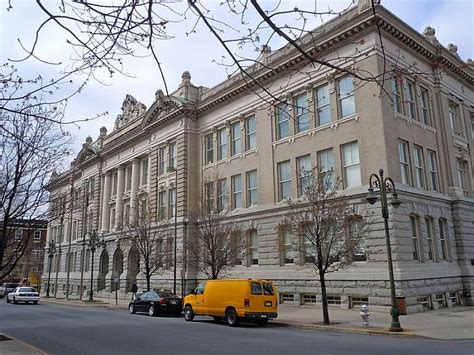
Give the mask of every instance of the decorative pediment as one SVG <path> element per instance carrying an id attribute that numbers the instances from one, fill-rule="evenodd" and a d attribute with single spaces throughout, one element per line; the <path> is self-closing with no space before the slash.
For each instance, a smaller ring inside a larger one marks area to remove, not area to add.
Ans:
<path id="1" fill-rule="evenodd" d="M 118 114 L 115 121 L 114 130 L 118 129 L 123 125 L 144 113 L 147 108 L 144 104 L 138 101 L 131 95 L 127 94 L 123 102 L 122 107 L 122 114 Z"/>
<path id="2" fill-rule="evenodd" d="M 83 143 L 81 151 L 78 154 L 74 162 L 74 165 L 79 164 L 80 164 L 85 161 L 92 157 L 96 156 L 98 152 L 98 149 L 94 144 L 92 139 L 89 135 L 86 139 L 85 143 Z"/>
<path id="3" fill-rule="evenodd" d="M 162 90 L 157 90 L 155 94 L 155 101 L 148 112 L 144 119 L 143 126 L 148 126 L 153 122 L 157 121 L 171 113 L 180 109 L 183 104 L 182 100 L 174 96 L 166 96 Z"/>

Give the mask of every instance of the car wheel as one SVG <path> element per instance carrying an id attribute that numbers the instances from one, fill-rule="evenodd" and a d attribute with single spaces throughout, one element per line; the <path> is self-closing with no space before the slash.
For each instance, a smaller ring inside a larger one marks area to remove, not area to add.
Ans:
<path id="1" fill-rule="evenodd" d="M 148 310 L 149 317 L 150 316 L 155 316 L 155 309 L 153 305 L 151 305 Z"/>
<path id="2" fill-rule="evenodd" d="M 134 306 L 135 305 L 131 304 L 128 309 L 129 314 L 135 314 L 136 311 Z"/>
<path id="3" fill-rule="evenodd" d="M 186 306 L 184 310 L 184 319 L 187 321 L 193 321 L 194 317 L 194 313 L 192 307 L 190 306 Z"/>
<path id="4" fill-rule="evenodd" d="M 258 326 L 262 327 L 268 324 L 268 319 L 258 319 L 257 322 L 256 322 Z"/>
<path id="5" fill-rule="evenodd" d="M 215 322 L 220 323 L 222 321 L 223 317 L 215 316 L 213 318 Z"/>
<path id="6" fill-rule="evenodd" d="M 18 302 L 14 296 L 13 298 L 13 302 L 14 304 L 18 304 Z"/>
<path id="7" fill-rule="evenodd" d="M 233 327 L 238 325 L 239 321 L 239 319 L 235 309 L 229 309 L 226 313 L 226 321 L 229 326 Z"/>

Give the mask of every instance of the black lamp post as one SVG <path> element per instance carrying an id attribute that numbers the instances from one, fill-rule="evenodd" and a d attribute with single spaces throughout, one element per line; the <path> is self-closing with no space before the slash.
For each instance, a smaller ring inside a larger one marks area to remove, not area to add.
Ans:
<path id="1" fill-rule="evenodd" d="M 375 174 L 371 174 L 369 181 L 369 188 L 366 200 L 372 205 L 376 203 L 377 197 L 375 190 L 378 190 L 380 194 L 382 214 L 384 221 L 388 263 L 391 295 L 391 309 L 390 313 L 392 318 L 391 322 L 390 331 L 397 332 L 402 332 L 403 330 L 400 324 L 399 319 L 400 312 L 396 303 L 395 288 L 390 240 L 388 222 L 388 208 L 387 193 L 391 193 L 392 197 L 390 202 L 393 207 L 398 208 L 402 202 L 398 198 L 394 182 L 390 177 L 384 177 L 384 173 L 383 169 L 379 169 L 379 175 Z"/>
<path id="2" fill-rule="evenodd" d="M 56 252 L 56 248 L 55 244 L 53 240 L 49 240 L 48 245 L 48 257 L 49 261 L 48 274 L 48 281 L 47 288 L 46 297 L 50 297 L 50 280 L 52 264 L 52 260 Z"/>
<path id="3" fill-rule="evenodd" d="M 105 247 L 105 242 L 102 234 L 97 233 L 97 230 L 95 230 L 90 234 L 89 238 L 88 245 L 91 251 L 91 277 L 90 282 L 91 284 L 89 296 L 89 301 L 92 302 L 93 300 L 93 283 L 94 261 L 94 253 L 96 249 L 96 248 L 100 246 Z"/>

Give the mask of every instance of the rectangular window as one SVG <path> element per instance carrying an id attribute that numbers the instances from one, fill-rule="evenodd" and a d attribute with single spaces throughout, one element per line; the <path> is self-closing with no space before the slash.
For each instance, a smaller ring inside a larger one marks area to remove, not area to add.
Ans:
<path id="1" fill-rule="evenodd" d="M 287 104 L 278 104 L 276 108 L 277 134 L 277 140 L 285 138 L 289 136 L 289 117 L 290 117 L 288 108 L 289 109 Z"/>
<path id="2" fill-rule="evenodd" d="M 251 170 L 253 171 L 248 171 L 246 174 L 247 188 L 247 206 L 257 205 L 258 203 L 258 193 L 257 174 L 257 170 Z"/>
<path id="3" fill-rule="evenodd" d="M 141 160 L 141 184 L 139 185 L 143 186 L 147 185 L 148 181 L 148 157 L 146 157 Z"/>
<path id="4" fill-rule="evenodd" d="M 227 179 L 223 178 L 225 179 L 220 179 L 218 182 L 218 211 L 223 211 L 227 210 L 228 206 L 228 198 L 227 183 Z"/>
<path id="5" fill-rule="evenodd" d="M 232 209 L 241 208 L 242 208 L 242 199 L 241 176 L 240 174 L 231 177 L 232 191 Z"/>
<path id="6" fill-rule="evenodd" d="M 421 87 L 420 90 L 420 102 L 421 112 L 422 122 L 426 125 L 431 125 L 430 115 L 429 110 L 428 90 L 425 88 Z"/>
<path id="7" fill-rule="evenodd" d="M 407 81 L 406 90 L 406 99 L 408 107 L 408 116 L 411 118 L 416 120 L 417 118 L 415 102 L 415 87 L 413 82 Z"/>
<path id="8" fill-rule="evenodd" d="M 329 89 L 329 85 L 326 84 L 316 89 L 315 93 L 316 105 L 315 110 L 317 113 L 317 126 L 323 125 L 331 122 L 331 111 L 330 102 Z"/>
<path id="9" fill-rule="evenodd" d="M 356 218 L 350 222 L 349 227 L 349 232 L 350 240 L 354 242 L 354 246 L 352 249 L 352 253 L 351 257 L 353 262 L 363 261 L 367 261 L 367 253 L 366 240 L 362 234 L 363 232 L 363 228 L 362 219 Z"/>
<path id="10" fill-rule="evenodd" d="M 329 191 L 333 189 L 335 185 L 334 162 L 333 150 L 331 148 L 318 152 L 318 156 L 319 176 L 320 182 L 326 191 Z"/>
<path id="11" fill-rule="evenodd" d="M 132 165 L 130 164 L 126 166 L 125 171 L 126 178 L 125 191 L 129 191 L 131 190 L 132 178 Z"/>
<path id="12" fill-rule="evenodd" d="M 158 220 L 163 220 L 166 216 L 166 191 L 160 191 L 158 197 Z"/>
<path id="13" fill-rule="evenodd" d="M 172 142 L 169 146 L 169 167 L 175 169 L 177 168 L 177 144 L 176 142 Z"/>
<path id="14" fill-rule="evenodd" d="M 433 151 L 429 150 L 427 151 L 428 157 L 428 170 L 430 183 L 431 185 L 431 189 L 434 191 L 439 191 L 438 189 L 438 185 L 437 168 L 436 153 Z"/>
<path id="15" fill-rule="evenodd" d="M 279 201 L 286 199 L 291 197 L 291 171 L 290 162 L 289 160 L 284 162 L 278 163 L 278 167 L 279 193 Z"/>
<path id="16" fill-rule="evenodd" d="M 15 231 L 15 240 L 17 240 L 17 241 L 22 239 L 23 237 L 23 230 L 19 229 L 18 229 L 16 230 Z"/>
<path id="17" fill-rule="evenodd" d="M 233 265 L 242 265 L 242 259 L 241 240 L 241 236 L 240 232 L 234 232 L 230 234 L 231 240 L 231 248 L 233 256 L 232 261 Z"/>
<path id="18" fill-rule="evenodd" d="M 445 219 L 441 218 L 438 220 L 439 232 L 440 236 L 441 252 L 442 260 L 450 261 L 449 254 L 448 231 L 447 226 L 447 222 Z"/>
<path id="19" fill-rule="evenodd" d="M 33 239 L 36 241 L 42 240 L 41 239 L 41 231 L 37 230 L 34 231 L 34 235 Z"/>
<path id="20" fill-rule="evenodd" d="M 298 196 L 301 196 L 307 193 L 311 187 L 311 183 L 312 171 L 310 155 L 299 157 L 297 159 L 298 183 Z"/>
<path id="21" fill-rule="evenodd" d="M 295 102 L 296 129 L 297 133 L 303 132 L 309 130 L 309 115 L 308 104 L 307 93 L 300 95 L 296 97 Z"/>
<path id="22" fill-rule="evenodd" d="M 248 150 L 256 148 L 256 119 L 254 115 L 252 115 L 246 119 L 246 149 Z"/>
<path id="23" fill-rule="evenodd" d="M 459 122 L 459 105 L 451 101 L 450 100 L 448 109 L 449 113 L 449 117 L 452 130 L 453 134 L 459 135 L 461 134 Z"/>
<path id="24" fill-rule="evenodd" d="M 329 295 L 327 297 L 327 301 L 329 305 L 340 305 L 341 303 L 341 296 Z"/>
<path id="25" fill-rule="evenodd" d="M 436 261 L 437 257 L 436 258 L 435 242 L 435 238 L 434 221 L 432 217 L 427 216 L 426 218 L 425 216 L 426 236 L 428 248 L 428 260 Z"/>
<path id="26" fill-rule="evenodd" d="M 295 302 L 295 299 L 294 294 L 290 293 L 280 293 L 280 301 L 282 304 L 285 303 L 291 303 Z"/>
<path id="27" fill-rule="evenodd" d="M 225 129 L 221 129 L 223 130 L 218 131 L 218 160 L 221 160 L 227 158 L 227 133 Z"/>
<path id="28" fill-rule="evenodd" d="M 167 147 L 160 147 L 159 152 L 159 174 L 161 175 L 166 173 L 167 171 Z"/>
<path id="29" fill-rule="evenodd" d="M 409 153 L 409 149 L 408 142 L 401 140 L 399 140 L 398 144 L 399 158 L 400 163 L 401 183 L 409 185 L 410 183 L 410 174 Z"/>
<path id="30" fill-rule="evenodd" d="M 359 156 L 359 150 L 357 141 L 352 143 L 349 143 L 342 146 L 342 156 L 344 177 L 345 187 L 348 188 L 361 185 L 360 165 Z"/>
<path id="31" fill-rule="evenodd" d="M 422 261 L 421 254 L 419 239 L 419 217 L 415 215 L 410 215 L 411 230 L 411 234 L 413 253 L 413 259 L 417 261 Z"/>
<path id="32" fill-rule="evenodd" d="M 257 231 L 255 230 L 251 230 L 248 237 L 249 239 L 248 246 L 249 244 L 248 253 L 248 264 L 249 266 L 254 265 L 258 265 L 259 261 L 258 246 L 258 240 Z"/>
<path id="33" fill-rule="evenodd" d="M 207 213 L 212 213 L 210 212 L 214 211 L 215 206 L 214 205 L 214 183 L 212 182 L 210 182 L 205 184 L 205 201 L 207 208 Z"/>
<path id="34" fill-rule="evenodd" d="M 414 158 L 415 168 L 416 186 L 419 188 L 425 188 L 425 182 L 424 165 L 423 148 L 419 146 L 415 145 L 414 146 Z"/>
<path id="35" fill-rule="evenodd" d="M 118 174 L 117 170 L 115 170 L 112 175 L 112 185 L 111 196 L 116 196 L 117 194 L 118 178 Z"/>
<path id="36" fill-rule="evenodd" d="M 458 183 L 460 188 L 466 193 L 467 193 L 466 176 L 466 172 L 467 168 L 466 167 L 467 163 L 464 161 L 460 159 L 458 159 L 457 162 L 457 169 Z"/>
<path id="37" fill-rule="evenodd" d="M 362 297 L 350 296 L 349 299 L 349 308 L 359 308 L 363 305 L 369 305 L 368 297 Z"/>
<path id="38" fill-rule="evenodd" d="M 398 76 L 394 76 L 391 81 L 392 98 L 392 102 L 394 109 L 394 111 L 398 113 L 403 114 L 402 96 L 401 89 L 402 78 Z"/>
<path id="39" fill-rule="evenodd" d="M 317 302 L 317 298 L 316 294 L 303 293 L 302 296 L 302 303 L 305 304 L 316 304 Z"/>
<path id="40" fill-rule="evenodd" d="M 313 225 L 308 222 L 307 225 L 302 226 L 302 230 L 305 231 L 301 233 L 301 245 L 303 248 L 303 253 L 304 263 L 315 264 L 316 260 L 316 247 L 314 243 L 313 242 L 317 240 L 313 240 L 312 235 L 310 230 L 313 228 Z"/>
<path id="41" fill-rule="evenodd" d="M 417 298 L 418 303 L 422 306 L 423 310 L 427 310 L 431 309 L 431 307 L 430 296 L 421 296 Z"/>
<path id="42" fill-rule="evenodd" d="M 342 78 L 338 80 L 338 95 L 340 114 L 340 119 L 354 114 L 355 112 L 354 92 L 353 83 L 353 79 L 351 75 L 349 75 Z"/>
<path id="43" fill-rule="evenodd" d="M 231 125 L 232 153 L 232 155 L 235 155 L 241 153 L 241 135 L 240 122 L 237 122 Z"/>
<path id="44" fill-rule="evenodd" d="M 280 257 L 281 263 L 282 265 L 287 264 L 292 264 L 294 263 L 293 240 L 293 236 L 289 228 L 283 228 L 281 231 L 280 239 L 281 237 L 280 244 L 281 248 L 280 249 Z"/>
<path id="45" fill-rule="evenodd" d="M 213 135 L 212 133 L 205 136 L 206 156 L 206 161 L 205 159 L 206 164 L 209 164 L 213 162 L 214 160 L 214 148 L 213 143 L 214 145 L 213 139 Z"/>
<path id="46" fill-rule="evenodd" d="M 168 214 L 169 218 L 171 218 L 175 217 L 176 213 L 176 188 L 174 188 L 169 190 L 169 203 L 168 205 L 169 209 Z"/>

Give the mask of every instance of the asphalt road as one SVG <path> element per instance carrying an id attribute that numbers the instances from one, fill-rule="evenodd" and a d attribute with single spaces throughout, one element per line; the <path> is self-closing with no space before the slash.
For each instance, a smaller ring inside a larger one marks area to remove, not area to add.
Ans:
<path id="1" fill-rule="evenodd" d="M 444 341 L 323 332 L 308 331 L 270 326 L 261 328 L 253 325 L 241 325 L 235 329 L 222 324 L 217 324 L 206 318 L 196 318 L 194 322 L 185 322 L 183 318 L 164 317 L 151 317 L 139 314 L 130 315 L 124 310 L 114 310 L 98 308 L 82 308 L 48 304 L 31 305 L 15 304 L 6 304 L 5 300 L 0 300 L 0 332 L 14 337 L 51 354 L 193 354 L 286 354 L 326 354 L 404 354 L 441 354 L 472 355 L 474 351 L 474 341 Z"/>

